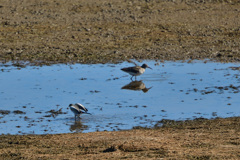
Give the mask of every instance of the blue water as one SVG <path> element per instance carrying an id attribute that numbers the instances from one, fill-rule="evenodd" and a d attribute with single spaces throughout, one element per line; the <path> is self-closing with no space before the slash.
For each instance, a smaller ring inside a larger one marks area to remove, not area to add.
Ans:
<path id="1" fill-rule="evenodd" d="M 28 66 L 24 68 L 20 68 L 3 64 L 0 67 L 0 110 L 6 110 L 11 112 L 8 114 L 0 114 L 0 133 L 7 134 L 49 134 L 79 132 L 88 132 L 108 130 L 115 130 L 130 129 L 135 126 L 152 126 L 158 121 L 165 119 L 181 120 L 192 119 L 200 117 L 208 118 L 223 117 L 240 116 L 239 104 L 240 104 L 239 94 L 240 85 L 239 70 L 234 70 L 229 67 L 238 67 L 240 64 L 226 63 L 220 63 L 197 61 L 191 63 L 175 62 L 166 62 L 158 64 L 156 61 L 145 61 L 153 70 L 147 69 L 145 73 L 137 78 L 135 85 L 139 85 L 137 90 L 126 89 L 126 85 L 131 83 L 130 76 L 126 73 L 119 70 L 124 67 L 132 66 L 134 65 L 129 63 L 113 64 L 96 64 L 88 65 L 84 64 L 64 65 L 66 64 L 39 67 L 37 66 Z M 87 107 L 89 111 L 92 115 L 82 115 L 80 120 L 75 122 L 73 113 L 67 108 L 70 103 L 80 103 Z M 61 114 L 52 115 L 49 111 L 52 110 L 57 111 L 62 108 Z M 17 110 L 24 112 L 23 114 L 17 114 L 13 112 Z"/>

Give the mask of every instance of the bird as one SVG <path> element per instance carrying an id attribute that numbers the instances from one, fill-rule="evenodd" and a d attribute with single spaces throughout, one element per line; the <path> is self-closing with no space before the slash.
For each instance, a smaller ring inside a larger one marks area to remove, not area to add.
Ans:
<path id="1" fill-rule="evenodd" d="M 75 116 L 75 120 L 76 122 L 76 118 L 79 117 L 79 119 L 81 114 L 91 114 L 89 113 L 88 113 L 88 109 L 81 104 L 79 103 L 75 103 L 77 104 L 69 104 L 69 107 L 74 114 Z"/>
<path id="2" fill-rule="evenodd" d="M 121 70 L 125 72 L 130 74 L 131 76 L 132 74 L 131 81 L 134 76 L 135 76 L 135 80 L 136 80 L 136 76 L 138 76 L 144 73 L 146 68 L 148 68 L 153 69 L 146 64 L 141 65 L 143 66 L 138 66 L 130 67 L 122 68 Z"/>

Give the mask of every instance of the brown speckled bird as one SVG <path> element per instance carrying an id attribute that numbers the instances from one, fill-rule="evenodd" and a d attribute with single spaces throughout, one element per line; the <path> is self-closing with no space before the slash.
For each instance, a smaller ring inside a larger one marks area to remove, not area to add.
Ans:
<path id="1" fill-rule="evenodd" d="M 151 68 L 146 64 L 141 65 L 143 66 L 138 66 L 130 67 L 122 68 L 121 70 L 130 74 L 131 76 L 132 74 L 131 81 L 134 75 L 135 76 L 135 80 L 136 80 L 136 76 L 138 76 L 144 73 L 146 68 L 148 68 L 153 69 Z"/>

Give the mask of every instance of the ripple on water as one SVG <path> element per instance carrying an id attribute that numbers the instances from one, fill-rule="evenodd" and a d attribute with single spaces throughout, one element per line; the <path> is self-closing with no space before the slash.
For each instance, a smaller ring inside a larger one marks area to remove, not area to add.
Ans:
<path id="1" fill-rule="evenodd" d="M 131 81 L 129 75 L 121 71 L 121 68 L 134 65 L 129 63 L 113 64 L 100 64 L 88 65 L 84 64 L 66 65 L 57 65 L 37 67 L 35 66 L 26 66 L 22 67 L 9 64 L 2 64 L 0 67 L 0 117 L 1 129 L 3 134 L 49 134 L 76 132 L 87 132 L 109 130 L 115 130 L 130 129 L 135 126 L 145 127 L 148 126 L 153 126 L 158 122 L 164 119 L 179 120 L 183 120 L 197 118 L 201 117 L 206 118 L 238 116 L 240 112 L 238 107 L 240 86 L 239 69 L 238 64 L 226 63 L 218 63 L 198 61 L 193 61 L 192 63 L 174 62 L 166 62 L 162 63 L 151 61 L 144 61 L 154 70 L 148 70 L 135 81 Z M 74 117 L 70 110 L 66 107 L 71 103 L 77 102 L 84 104 L 92 115 L 82 115 L 80 120 L 75 122 Z"/>

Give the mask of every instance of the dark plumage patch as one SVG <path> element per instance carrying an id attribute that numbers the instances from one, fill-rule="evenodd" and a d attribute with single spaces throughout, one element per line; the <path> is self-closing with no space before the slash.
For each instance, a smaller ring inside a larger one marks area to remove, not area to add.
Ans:
<path id="1" fill-rule="evenodd" d="M 122 68 L 121 70 L 125 71 L 126 72 L 138 73 L 140 71 L 135 67 L 131 67 L 127 68 Z"/>

